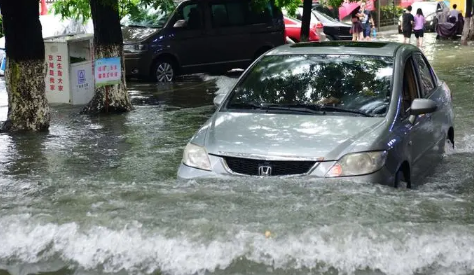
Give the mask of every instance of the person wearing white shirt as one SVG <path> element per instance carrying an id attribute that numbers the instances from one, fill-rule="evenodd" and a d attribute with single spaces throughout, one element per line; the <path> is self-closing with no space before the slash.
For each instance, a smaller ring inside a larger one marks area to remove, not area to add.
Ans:
<path id="1" fill-rule="evenodd" d="M 456 11 L 457 5 L 455 4 L 454 3 L 452 7 L 454 8 L 450 11 L 450 13 L 449 17 L 453 17 L 456 19 L 456 23 L 458 20 L 459 12 L 457 9 Z"/>

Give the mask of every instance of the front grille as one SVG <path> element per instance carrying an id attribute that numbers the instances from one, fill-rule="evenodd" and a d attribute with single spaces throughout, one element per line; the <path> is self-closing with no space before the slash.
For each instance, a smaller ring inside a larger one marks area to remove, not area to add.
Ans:
<path id="1" fill-rule="evenodd" d="M 232 172 L 246 175 L 259 176 L 279 176 L 292 175 L 303 174 L 308 173 L 311 168 L 315 165 L 316 161 L 271 161 L 251 159 L 231 157 L 223 157 L 227 165 Z M 270 173 L 266 174 L 268 171 L 268 167 L 270 167 Z"/>

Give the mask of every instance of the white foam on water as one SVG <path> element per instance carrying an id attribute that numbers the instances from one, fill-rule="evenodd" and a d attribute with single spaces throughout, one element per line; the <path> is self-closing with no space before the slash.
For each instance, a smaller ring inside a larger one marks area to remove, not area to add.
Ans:
<path id="1" fill-rule="evenodd" d="M 79 268 L 109 272 L 125 271 L 129 273 L 149 273 L 155 270 L 174 275 L 189 274 L 201 274 L 227 268 L 232 264 L 244 259 L 255 263 L 288 270 L 292 273 L 298 273 L 299 269 L 313 269 L 313 271 L 324 271 L 331 267 L 343 274 L 353 274 L 358 270 L 378 270 L 385 274 L 404 275 L 420 272 L 427 274 L 442 274 L 474 272 L 474 227 L 457 225 L 417 224 L 403 223 L 376 225 L 340 224 L 307 229 L 303 232 L 273 232 L 273 237 L 267 239 L 262 232 L 251 232 L 243 230 L 236 234 L 209 241 L 189 237 L 176 232 L 173 238 L 162 232 L 148 230 L 136 223 L 120 230 L 115 230 L 98 226 L 83 228 L 75 223 L 62 224 L 42 223 L 29 215 L 17 215 L 0 218 L 0 239 L 3 243 L 0 247 L 0 261 L 13 260 L 29 263 L 57 260 L 58 255 L 64 261 L 77 264 Z"/>
<path id="2" fill-rule="evenodd" d="M 474 135 L 470 134 L 467 134 L 462 137 L 456 137 L 455 142 L 455 148 L 453 153 L 470 153 L 474 152 Z"/>

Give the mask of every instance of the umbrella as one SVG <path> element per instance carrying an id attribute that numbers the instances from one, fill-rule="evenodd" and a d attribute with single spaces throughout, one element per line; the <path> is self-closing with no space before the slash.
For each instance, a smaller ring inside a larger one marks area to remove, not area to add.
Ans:
<path id="1" fill-rule="evenodd" d="M 342 21 L 344 19 L 354 11 L 354 10 L 359 8 L 359 3 L 357 2 L 344 2 L 339 9 L 339 19 Z"/>

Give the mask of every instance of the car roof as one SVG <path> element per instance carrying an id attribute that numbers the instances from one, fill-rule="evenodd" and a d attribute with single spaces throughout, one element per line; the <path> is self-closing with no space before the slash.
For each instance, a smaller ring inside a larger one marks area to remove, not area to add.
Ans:
<path id="1" fill-rule="evenodd" d="M 328 41 L 326 42 L 309 42 L 290 44 L 286 44 L 275 48 L 267 52 L 265 55 L 276 55 L 299 54 L 330 54 L 353 55 L 365 55 L 376 56 L 393 57 L 400 48 L 405 47 L 410 47 L 410 45 L 393 42 L 364 42 L 342 41 Z"/>

